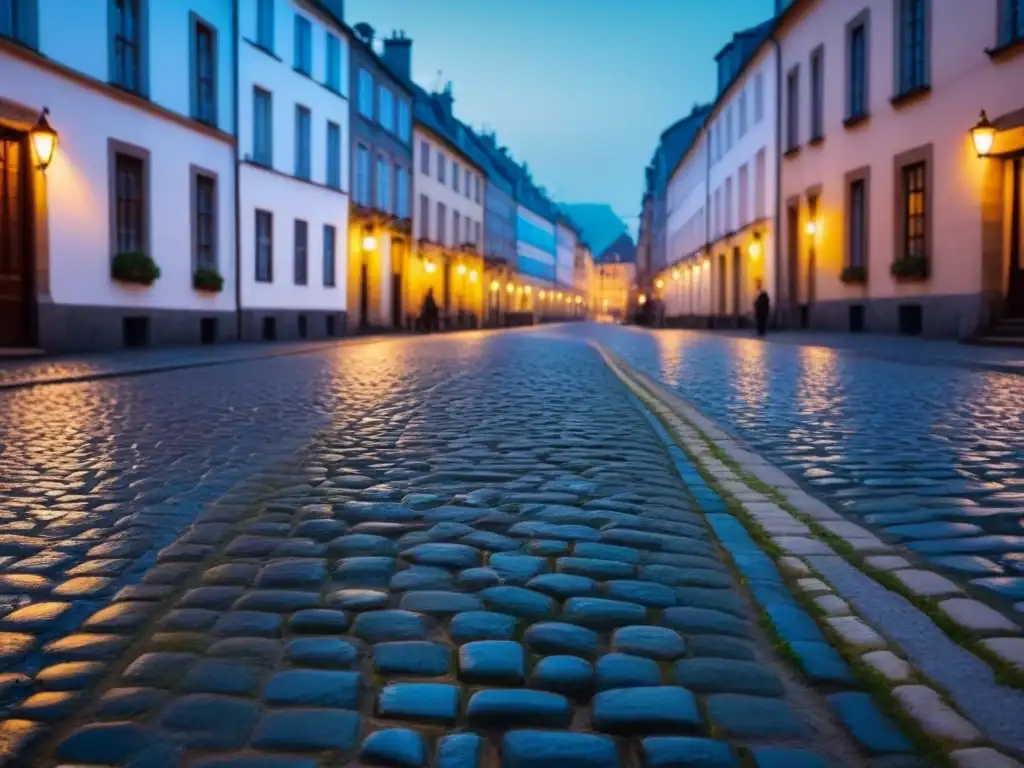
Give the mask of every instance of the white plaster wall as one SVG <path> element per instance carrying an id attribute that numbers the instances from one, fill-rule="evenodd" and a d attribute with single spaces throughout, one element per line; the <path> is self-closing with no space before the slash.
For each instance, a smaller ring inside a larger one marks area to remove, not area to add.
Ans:
<path id="1" fill-rule="evenodd" d="M 240 174 L 241 204 L 241 269 L 243 293 L 242 302 L 244 308 L 303 310 L 307 309 L 342 311 L 346 309 L 348 221 L 348 209 L 345 198 L 334 191 L 294 181 L 250 165 L 243 165 Z M 255 209 L 267 210 L 273 213 L 273 281 L 269 283 L 255 281 Z M 294 281 L 294 222 L 298 218 L 308 223 L 308 279 L 306 285 L 296 285 Z M 323 224 L 333 224 L 336 229 L 335 287 L 328 287 L 323 284 Z"/>
<path id="2" fill-rule="evenodd" d="M 192 43 L 191 11 L 215 29 L 217 34 L 218 127 L 229 134 L 233 131 L 232 88 L 233 69 L 232 30 L 232 0 L 147 0 L 148 24 L 144 50 L 147 54 L 149 97 L 154 103 L 186 116 L 190 114 L 190 54 Z M 110 82 L 108 19 L 108 0 L 39 0 L 39 43 L 41 52 L 50 58 L 102 82 Z M 241 7 L 251 6 L 255 9 L 255 0 L 242 0 Z"/>
<path id="3" fill-rule="evenodd" d="M 667 201 L 667 260 L 670 268 L 681 260 L 690 258 L 707 243 L 706 211 L 707 198 L 707 134 L 702 130 L 690 150 L 670 178 Z"/>
<path id="4" fill-rule="evenodd" d="M 567 227 L 559 224 L 556 227 L 556 282 L 560 285 L 573 287 L 575 283 L 575 268 L 576 236 L 574 232 Z"/>
<path id="5" fill-rule="evenodd" d="M 131 105 L 60 75 L 0 53 L 0 96 L 34 109 L 51 108 L 50 121 L 61 137 L 58 150 L 46 174 L 51 297 L 54 302 L 79 305 L 230 310 L 234 305 L 233 145 Z M 151 255 L 163 272 L 151 288 L 127 287 L 110 279 L 111 258 L 108 147 L 109 137 L 150 151 L 149 211 Z M 218 266 L 226 281 L 221 294 L 197 293 L 192 287 L 190 168 L 193 164 L 218 174 Z M 44 30 L 54 22 L 41 20 Z"/>
<path id="6" fill-rule="evenodd" d="M 459 212 L 461 222 L 468 218 L 472 223 L 469 231 L 473 237 L 476 221 L 480 224 L 480 242 L 477 249 L 482 252 L 484 236 L 484 205 L 486 180 L 480 170 L 471 165 L 449 145 L 416 124 L 413 133 L 413 156 L 414 196 L 413 205 L 414 233 L 429 232 L 429 239 L 438 242 L 437 223 L 437 202 L 446 205 L 445 246 L 456 246 L 465 241 L 465 223 L 459 223 L 462 230 L 457 236 L 453 231 L 453 210 Z M 424 230 L 421 223 L 420 195 L 426 195 L 430 201 L 428 227 Z M 437 159 L 439 153 L 445 156 L 445 182 L 439 182 L 437 172 Z M 459 192 L 453 189 L 452 162 L 454 158 L 459 164 Z M 473 187 L 467 197 L 465 187 L 465 169 L 469 167 Z M 422 166 L 425 142 L 429 159 L 429 173 L 423 173 Z M 480 184 L 480 203 L 475 202 L 475 185 Z"/>
<path id="7" fill-rule="evenodd" d="M 326 27 L 322 20 L 306 8 L 285 0 L 275 0 L 274 51 L 280 61 L 244 40 L 256 40 L 256 0 L 240 3 L 240 26 L 239 139 L 241 202 L 242 305 L 246 308 L 318 309 L 339 311 L 346 309 L 350 141 L 348 100 L 326 88 Z M 253 110 L 254 85 L 272 93 L 273 172 L 244 162 L 252 157 L 254 141 Z M 255 208 L 267 210 L 274 214 L 274 260 L 273 283 L 255 282 Z M 296 159 L 295 105 L 303 105 L 311 111 L 311 180 L 294 179 Z M 294 71 L 294 13 L 302 14 L 312 22 L 312 77 Z M 306 220 L 309 228 L 308 285 L 294 285 L 294 219 Z M 340 125 L 341 191 L 326 187 L 327 177 L 327 121 Z M 323 286 L 323 224 L 336 226 L 336 287 Z M 348 42 L 338 28 L 329 27 L 340 38 L 341 90 L 347 90 Z"/>

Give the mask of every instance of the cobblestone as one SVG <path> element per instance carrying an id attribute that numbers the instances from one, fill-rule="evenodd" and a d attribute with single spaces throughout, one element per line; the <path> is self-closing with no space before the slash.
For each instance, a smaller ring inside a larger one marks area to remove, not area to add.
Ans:
<path id="1" fill-rule="evenodd" d="M 799 728 L 778 713 L 822 709 L 823 699 L 794 676 L 782 692 L 771 686 L 781 672 L 707 525 L 727 511 L 689 463 L 657 440 L 650 422 L 589 347 L 539 333 L 414 342 L 344 347 L 312 355 L 146 377 L 0 393 L 35 414 L 61 413 L 75 431 L 54 429 L 47 418 L 20 434 L 0 422 L 0 517 L 8 526 L 0 538 L 0 588 L 17 593 L 0 640 L 8 670 L 32 672 L 8 683 L 6 755 L 39 749 L 26 764 L 307 766 L 319 759 L 466 768 L 484 765 L 629 765 L 639 747 L 602 734 L 672 734 L 642 750 L 651 766 L 684 748 L 682 732 L 708 764 L 734 765 L 736 737 L 821 751 L 842 766 L 853 742 L 826 722 Z M 35 674 L 62 663 L 93 663 L 105 691 L 92 708 L 83 707 L 95 684 L 83 677 L 81 691 L 45 691 Z M 754 595 L 780 602 L 787 598 L 766 557 L 732 553 Z M 776 726 L 749 734 L 764 701 Z M 727 699 L 754 688 L 772 697 Z M 37 739 L 52 722 L 62 738 Z M 691 677 L 675 686 L 678 668 Z M 847 685 L 836 673 L 827 685 Z"/>

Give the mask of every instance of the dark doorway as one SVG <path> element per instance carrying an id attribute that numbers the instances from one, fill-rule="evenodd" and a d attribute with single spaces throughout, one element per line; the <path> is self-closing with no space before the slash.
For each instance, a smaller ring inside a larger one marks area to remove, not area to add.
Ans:
<path id="1" fill-rule="evenodd" d="M 360 291 L 359 324 L 362 329 L 368 326 L 368 267 L 365 261 L 361 264 L 360 279 Z"/>
<path id="2" fill-rule="evenodd" d="M 865 307 L 861 304 L 849 306 L 849 310 L 848 326 L 850 332 L 863 332 L 865 324 L 864 315 L 865 317 Z"/>
<path id="3" fill-rule="evenodd" d="M 218 319 L 214 317 L 206 317 L 200 319 L 200 339 L 202 344 L 214 344 L 218 336 Z"/>
<path id="4" fill-rule="evenodd" d="M 913 304 L 900 305 L 898 309 L 898 330 L 900 334 L 907 335 L 921 335 L 923 331 L 923 309 L 921 305 Z"/>
<path id="5" fill-rule="evenodd" d="M 1007 304 L 1007 314 L 1014 317 L 1024 317 L 1024 263 L 1022 263 L 1022 219 L 1024 215 L 1024 159 L 1018 157 L 1013 160 L 1011 234 Z"/>
<path id="6" fill-rule="evenodd" d="M 123 318 L 122 327 L 122 333 L 123 345 L 127 348 L 134 348 L 145 347 L 149 345 L 150 335 L 150 322 L 148 316 L 128 316 Z"/>
<path id="7" fill-rule="evenodd" d="M 718 262 L 718 312 L 719 316 L 725 316 L 727 313 L 727 261 L 725 253 L 719 255 Z"/>
<path id="8" fill-rule="evenodd" d="M 276 328 L 276 317 L 267 316 L 262 319 L 262 339 L 265 341 L 275 341 L 277 337 Z"/>
<path id="9" fill-rule="evenodd" d="M 31 252 L 28 181 L 30 171 L 28 147 L 23 135 L 0 129 L 0 347 L 15 346 L 30 346 L 33 342 L 33 287 L 32 283 L 33 263 Z"/>
<path id="10" fill-rule="evenodd" d="M 402 272 L 394 272 L 392 278 L 391 292 L 392 326 L 396 329 L 402 329 L 403 310 L 402 297 Z"/>
<path id="11" fill-rule="evenodd" d="M 787 249 L 786 272 L 786 290 L 787 294 L 785 304 L 788 308 L 790 319 L 796 311 L 800 301 L 799 290 L 799 209 L 797 205 L 788 205 L 787 210 L 787 226 L 786 235 Z"/>
<path id="12" fill-rule="evenodd" d="M 733 289 L 733 311 L 738 323 L 743 314 L 741 306 L 742 294 L 742 266 L 740 249 L 737 245 L 733 250 L 733 271 L 732 275 Z"/>
<path id="13" fill-rule="evenodd" d="M 297 316 L 297 331 L 299 339 L 306 339 L 308 335 L 308 328 L 307 317 L 304 313 Z"/>

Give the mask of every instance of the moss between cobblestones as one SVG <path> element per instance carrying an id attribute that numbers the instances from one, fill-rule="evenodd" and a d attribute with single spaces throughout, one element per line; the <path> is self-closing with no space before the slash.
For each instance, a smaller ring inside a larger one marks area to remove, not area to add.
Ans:
<path id="1" fill-rule="evenodd" d="M 849 665 L 857 681 L 871 696 L 882 712 L 891 718 L 910 739 L 919 753 L 939 768 L 954 768 L 949 753 L 958 746 L 936 738 L 922 729 L 918 723 L 905 712 L 893 695 L 891 682 L 864 662 L 839 638 L 831 626 L 821 620 L 824 614 L 814 601 L 780 567 L 780 576 L 797 601 L 813 615 L 829 642 Z M 701 460 L 690 451 L 672 424 L 667 422 L 650 403 L 659 400 L 643 383 L 634 381 L 641 389 L 639 395 L 668 432 L 676 444 L 689 458 L 705 481 L 724 501 L 728 512 L 737 518 L 757 545 L 778 564 L 784 553 L 748 513 L 742 503 L 735 499 L 704 466 Z M 733 459 L 683 415 L 673 414 L 692 428 L 704 442 L 712 455 L 731 470 L 748 487 L 765 495 L 812 528 L 812 532 L 826 540 L 848 559 L 854 551 L 846 542 L 820 526 L 815 520 L 798 512 L 781 493 L 764 482 L 745 473 Z M 769 639 L 777 653 L 806 681 L 806 676 L 797 654 L 787 641 L 778 634 L 769 616 L 762 609 L 757 622 Z M 740 756 L 741 765 L 754 765 L 753 756 L 745 748 Z M 737 571 L 740 581 L 747 586 L 747 579 Z M 730 555 L 725 554 L 731 564 L 735 567 Z"/>

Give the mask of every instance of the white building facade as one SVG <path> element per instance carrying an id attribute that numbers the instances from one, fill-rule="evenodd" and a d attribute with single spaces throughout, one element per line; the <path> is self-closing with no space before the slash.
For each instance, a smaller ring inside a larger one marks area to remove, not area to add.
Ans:
<path id="1" fill-rule="evenodd" d="M 706 131 L 701 131 L 670 177 L 667 196 L 668 218 L 666 238 L 669 270 L 659 276 L 666 317 L 681 318 L 692 318 L 706 315 L 710 308 L 709 297 L 710 271 L 704 257 L 708 239 L 707 207 L 708 137 Z"/>
<path id="2" fill-rule="evenodd" d="M 729 87 L 720 95 L 706 124 L 710 157 L 707 189 L 710 229 L 708 253 L 710 257 L 710 305 L 703 309 L 718 324 L 730 325 L 742 322 L 752 314 L 752 304 L 759 284 L 774 296 L 776 241 L 774 230 L 776 187 L 777 140 L 775 112 L 777 52 L 771 41 L 765 41 Z"/>
<path id="3" fill-rule="evenodd" d="M 242 338 L 248 340 L 321 338 L 342 335 L 346 326 L 349 233 L 349 43 L 344 25 L 321 5 L 292 0 L 251 0 L 239 3 L 239 170 L 240 294 Z"/>
<path id="4" fill-rule="evenodd" d="M 414 229 L 417 239 L 425 239 L 444 247 L 451 248 L 472 244 L 476 250 L 483 248 L 484 199 L 486 180 L 480 170 L 451 145 L 417 123 L 414 127 L 414 185 L 416 197 L 413 215 Z"/>
<path id="5" fill-rule="evenodd" d="M 0 210 L 4 235 L 0 256 L 0 347 L 41 347 L 51 352 L 92 350 L 145 344 L 211 342 L 235 337 L 235 152 L 233 114 L 233 3 L 229 0 L 190 0 L 179 2 L 84 0 L 10 0 L 0 4 Z M 30 136 L 43 108 L 59 139 L 46 171 Z"/>
<path id="6" fill-rule="evenodd" d="M 575 268 L 577 237 L 576 232 L 565 223 L 561 222 L 556 222 L 556 250 L 555 281 L 558 286 L 572 289 L 575 285 Z"/>

